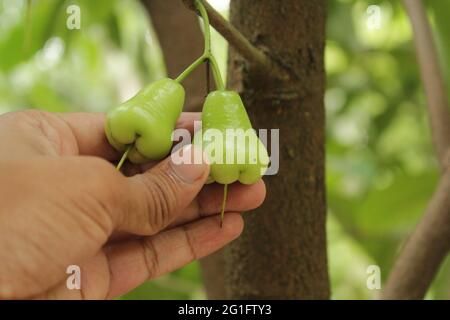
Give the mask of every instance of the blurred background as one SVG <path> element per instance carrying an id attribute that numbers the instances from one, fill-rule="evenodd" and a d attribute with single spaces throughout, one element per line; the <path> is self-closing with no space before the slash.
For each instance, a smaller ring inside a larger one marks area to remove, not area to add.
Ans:
<path id="1" fill-rule="evenodd" d="M 414 50 L 409 22 L 399 1 L 329 0 L 326 52 L 327 87 L 325 99 L 327 115 L 327 169 L 329 269 L 332 279 L 332 299 L 373 299 L 379 291 L 366 289 L 367 269 L 370 265 L 379 265 L 383 280 L 387 276 L 399 247 L 419 220 L 434 190 L 438 176 L 438 166 L 431 143 L 424 96 Z M 0 0 L 0 113 L 29 108 L 59 112 L 82 111 L 105 111 L 132 96 L 145 84 L 165 75 L 164 61 L 149 17 L 138 0 L 33 0 L 30 11 L 27 0 Z M 121 298 L 126 299 L 205 299 L 198 262 L 143 285 Z M 450 1 L 428 0 L 427 4 L 447 81 L 450 74 L 450 23 L 444 15 L 450 11 Z M 450 299 L 450 259 L 446 260 L 428 294 L 427 299 Z M 73 4 L 81 8 L 81 30 L 66 29 L 67 7 Z M 221 67 L 225 73 L 227 43 L 214 31 L 212 41 Z M 226 17 L 228 12 L 229 0 L 208 0 L 212 5 Z"/>

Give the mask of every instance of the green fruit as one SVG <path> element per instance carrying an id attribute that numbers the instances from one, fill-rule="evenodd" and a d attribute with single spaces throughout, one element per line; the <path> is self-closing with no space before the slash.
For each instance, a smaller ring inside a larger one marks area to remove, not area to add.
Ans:
<path id="1" fill-rule="evenodd" d="M 264 145 L 259 139 L 253 129 L 242 101 L 240 97 L 236 92 L 230 91 L 214 91 L 209 94 L 204 104 L 202 116 L 202 130 L 196 133 L 194 140 L 194 144 L 202 147 L 212 161 L 209 180 L 208 182 L 215 182 L 226 185 L 238 181 L 244 184 L 252 184 L 258 181 L 264 173 L 267 168 L 269 161 L 268 153 Z M 222 144 L 216 144 L 215 137 L 219 132 L 223 138 Z M 222 163 L 214 161 L 218 159 L 223 159 Z"/>
<path id="2" fill-rule="evenodd" d="M 183 108 L 185 93 L 183 87 L 177 82 L 168 78 L 164 78 L 150 84 L 135 95 L 134 97 L 108 112 L 107 117 L 105 130 L 108 140 L 113 147 L 120 151 L 126 150 L 128 145 L 134 144 L 128 155 L 129 160 L 134 163 L 144 163 L 150 160 L 158 160 L 164 158 L 170 151 L 173 143 L 171 137 L 178 118 Z"/>

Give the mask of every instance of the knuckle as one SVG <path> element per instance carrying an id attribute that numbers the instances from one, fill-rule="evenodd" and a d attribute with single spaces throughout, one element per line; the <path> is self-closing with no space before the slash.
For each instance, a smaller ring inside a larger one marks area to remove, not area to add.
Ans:
<path id="1" fill-rule="evenodd" d="M 68 136 L 64 126 L 63 126 L 59 117 L 52 113 L 40 110 L 31 109 L 12 113 L 10 119 L 18 129 L 28 133 L 30 128 L 40 137 L 44 137 L 47 143 L 40 142 L 40 147 L 47 151 L 58 154 L 62 154 L 65 148 L 64 148 L 67 143 L 63 137 L 67 138 Z"/>
<path id="2" fill-rule="evenodd" d="M 30 116 L 39 116 L 52 114 L 46 111 L 34 109 L 26 109 L 28 110 L 24 110 L 23 113 Z"/>
<path id="3" fill-rule="evenodd" d="M 31 125 L 36 126 L 36 124 L 40 122 L 43 118 L 47 117 L 47 112 L 41 110 L 31 109 L 26 110 L 18 111 L 7 113 L 2 116 L 2 121 L 9 121 L 20 127 L 28 127 Z"/>
<path id="4" fill-rule="evenodd" d="M 178 199 L 177 195 L 180 191 L 176 181 L 169 175 L 163 172 L 159 172 L 154 174 L 143 180 L 146 185 L 146 189 L 148 193 L 148 206 L 147 211 L 149 215 L 148 222 L 152 228 L 159 230 L 166 226 L 170 223 L 178 206 Z"/>
<path id="5" fill-rule="evenodd" d="M 158 275 L 159 271 L 159 257 L 156 250 L 152 240 L 151 238 L 147 239 L 143 238 L 139 240 L 142 247 L 142 249 L 143 257 L 146 269 L 148 274 L 147 279 L 151 279 L 156 277 Z"/>
<path id="6" fill-rule="evenodd" d="M 185 236 L 186 241 L 189 252 L 189 254 L 192 260 L 196 260 L 200 257 L 199 256 L 197 253 L 196 248 L 194 244 L 195 243 L 192 238 L 191 234 L 191 230 L 187 227 L 189 226 L 184 225 L 182 228 L 183 232 Z"/>
<path id="7" fill-rule="evenodd" d="M 35 118 L 39 118 L 48 114 L 48 112 L 40 110 L 34 109 L 28 109 L 26 110 L 25 110 L 13 113 L 12 115 L 16 117 L 23 118 L 21 117 Z"/>

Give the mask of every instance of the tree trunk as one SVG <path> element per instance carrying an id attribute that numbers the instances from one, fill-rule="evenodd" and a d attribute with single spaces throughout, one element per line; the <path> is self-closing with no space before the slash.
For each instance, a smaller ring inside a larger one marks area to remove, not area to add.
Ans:
<path id="1" fill-rule="evenodd" d="M 276 62 L 287 68 L 295 75 L 294 79 L 282 81 L 253 72 L 242 58 L 231 47 L 229 61 L 228 86 L 241 94 L 255 128 L 280 128 L 280 170 L 277 175 L 265 177 L 267 188 L 267 198 L 264 205 L 253 213 L 244 214 L 246 226 L 242 236 L 225 249 L 225 283 L 228 299 L 328 299 L 330 294 L 327 266 L 326 235 L 326 211 L 324 177 L 324 48 L 326 11 L 325 0 L 285 0 L 281 1 L 265 0 L 254 1 L 242 0 L 231 0 L 230 20 L 251 42 L 265 52 Z"/>

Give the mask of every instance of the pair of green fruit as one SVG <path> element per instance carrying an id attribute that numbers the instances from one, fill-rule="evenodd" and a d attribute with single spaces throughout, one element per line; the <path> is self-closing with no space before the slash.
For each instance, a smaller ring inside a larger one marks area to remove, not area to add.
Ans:
<path id="1" fill-rule="evenodd" d="M 124 155 L 118 165 L 119 170 L 126 157 L 133 163 L 143 163 L 154 160 L 160 160 L 168 155 L 172 147 L 172 133 L 183 108 L 185 92 L 180 83 L 197 67 L 205 61 L 209 61 L 211 65 L 217 90 L 208 94 L 203 107 L 202 118 L 202 130 L 195 134 L 193 144 L 201 147 L 212 161 L 210 165 L 210 175 L 207 183 L 215 182 L 224 185 L 224 195 L 221 214 L 222 222 L 227 194 L 227 185 L 238 181 L 244 184 L 253 184 L 259 180 L 267 168 L 269 161 L 267 150 L 254 131 L 240 96 L 235 92 L 225 90 L 217 63 L 211 51 L 209 20 L 206 10 L 201 0 L 195 0 L 195 5 L 202 17 L 204 24 L 205 50 L 203 55 L 195 61 L 175 80 L 167 78 L 151 83 L 132 98 L 109 112 L 108 111 L 105 132 L 111 145 L 120 151 L 125 151 Z"/>
<path id="2" fill-rule="evenodd" d="M 211 163 L 210 176 L 207 182 L 215 182 L 226 185 L 238 181 L 244 184 L 253 184 L 259 180 L 267 167 L 269 160 L 265 147 L 254 132 L 245 108 L 240 97 L 236 92 L 223 90 L 210 92 L 205 101 L 202 114 L 202 130 L 196 133 L 194 139 L 194 144 L 201 147 L 211 159 L 220 159 L 224 160 Z M 172 133 L 183 108 L 185 92 L 183 87 L 175 80 L 165 78 L 152 83 L 142 90 L 134 97 L 109 112 L 108 111 L 105 131 L 109 142 L 118 150 L 123 151 L 132 146 L 128 154 L 128 159 L 134 163 L 143 163 L 153 160 L 158 160 L 167 156 L 173 146 Z M 208 135 L 211 129 L 222 134 L 223 141 L 218 143 Z M 216 146 L 221 146 L 224 150 L 217 150 Z M 231 159 L 231 163 L 227 163 L 226 158 Z"/>

